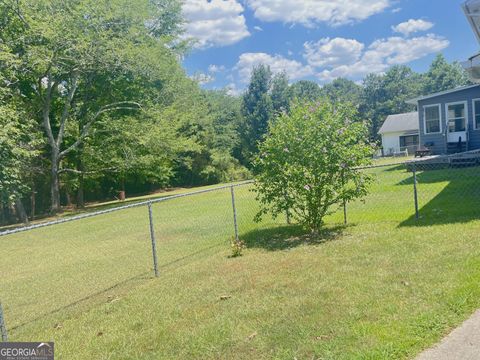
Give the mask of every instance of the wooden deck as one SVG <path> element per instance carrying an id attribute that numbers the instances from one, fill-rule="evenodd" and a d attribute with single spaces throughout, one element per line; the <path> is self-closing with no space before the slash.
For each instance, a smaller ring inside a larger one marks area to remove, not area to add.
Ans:
<path id="1" fill-rule="evenodd" d="M 456 167 L 479 166 L 480 164 L 480 150 L 474 150 L 466 152 L 449 155 L 434 155 L 428 156 L 421 158 L 416 158 L 412 160 L 407 161 L 407 170 L 412 170 L 414 166 L 418 170 L 430 170 L 453 167 L 452 168 Z"/>

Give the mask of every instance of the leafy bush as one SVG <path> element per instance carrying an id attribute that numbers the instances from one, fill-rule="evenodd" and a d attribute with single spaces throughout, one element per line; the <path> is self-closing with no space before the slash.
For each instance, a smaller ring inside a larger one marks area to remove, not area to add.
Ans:
<path id="1" fill-rule="evenodd" d="M 241 256 L 243 251 L 246 246 L 243 240 L 236 240 L 234 237 L 231 241 L 231 248 L 232 252 L 231 257 L 233 258 Z"/>
<path id="2" fill-rule="evenodd" d="M 376 146 L 368 142 L 368 129 L 366 123 L 350 121 L 356 116 L 356 111 L 351 104 L 332 104 L 327 101 L 298 104 L 293 106 L 289 114 L 283 112 L 269 127 L 269 134 L 261 145 L 259 155 L 255 160 L 256 181 L 255 190 L 262 209 L 257 215 L 257 220 L 269 212 L 275 217 L 288 211 L 291 217 L 313 232 L 318 232 L 323 225 L 325 216 L 338 210 L 339 205 L 366 195 L 371 178 L 355 168 L 370 164 Z"/>

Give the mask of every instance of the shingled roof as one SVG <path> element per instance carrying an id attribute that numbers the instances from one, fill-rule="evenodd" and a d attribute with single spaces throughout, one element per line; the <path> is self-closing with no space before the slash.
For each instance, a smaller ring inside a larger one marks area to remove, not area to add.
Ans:
<path id="1" fill-rule="evenodd" d="M 378 133 L 381 134 L 393 132 L 405 132 L 419 130 L 419 121 L 418 112 L 411 112 L 407 113 L 392 115 L 388 116 L 380 129 Z"/>

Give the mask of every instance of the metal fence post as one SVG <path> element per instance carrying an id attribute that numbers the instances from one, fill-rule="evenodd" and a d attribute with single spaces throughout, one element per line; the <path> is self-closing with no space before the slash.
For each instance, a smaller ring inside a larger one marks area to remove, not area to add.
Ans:
<path id="1" fill-rule="evenodd" d="M 231 189 L 231 196 L 233 212 L 234 227 L 235 233 L 235 241 L 237 242 L 239 241 L 238 228 L 237 219 L 237 215 L 235 201 L 234 187 L 232 184 Z"/>
<path id="2" fill-rule="evenodd" d="M 2 305 L 0 301 L 0 326 L 1 338 L 2 342 L 7 342 L 8 340 L 7 327 L 6 329 L 5 320 Z"/>
<path id="3" fill-rule="evenodd" d="M 347 203 L 344 197 L 343 200 L 343 210 L 344 220 L 344 224 L 347 225 Z M 344 172 L 342 170 L 341 180 L 343 189 L 345 187 L 345 183 Z"/>
<path id="4" fill-rule="evenodd" d="M 285 214 L 286 216 L 286 221 L 289 226 L 291 223 L 290 212 L 288 208 L 287 209 Z M 286 201 L 288 202 L 288 197 L 286 191 L 284 195 Z"/>
<path id="5" fill-rule="evenodd" d="M 157 255 L 156 242 L 153 221 L 152 206 L 151 202 L 149 202 L 148 205 L 149 216 L 150 232 L 152 247 L 153 260 L 155 276 L 159 278 L 158 263 Z"/>
<path id="6" fill-rule="evenodd" d="M 413 168 L 413 176 L 414 194 L 415 213 L 415 217 L 417 221 L 419 218 L 418 199 L 417 187 L 417 183 L 416 168 L 414 163 Z"/>

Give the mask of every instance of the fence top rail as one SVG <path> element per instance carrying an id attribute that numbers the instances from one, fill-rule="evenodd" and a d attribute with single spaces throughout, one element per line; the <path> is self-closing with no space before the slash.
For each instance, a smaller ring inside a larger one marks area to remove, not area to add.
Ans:
<path id="1" fill-rule="evenodd" d="M 384 164 L 372 165 L 360 167 L 358 167 L 352 168 L 355 170 L 363 170 L 372 169 L 389 167 L 398 166 L 405 166 L 411 163 L 412 162 L 406 161 L 403 162 L 389 163 Z"/>
<path id="2" fill-rule="evenodd" d="M 253 183 L 253 180 L 243 181 L 244 182 L 233 183 L 215 187 L 179 194 L 167 196 L 161 198 L 143 201 L 117 207 L 78 215 L 41 223 L 16 228 L 0 232 L 0 237 L 16 233 L 23 232 L 44 227 L 70 222 L 101 215 L 137 207 L 145 206 L 151 204 L 163 202 L 179 198 L 212 192 L 234 187 L 238 187 Z"/>

